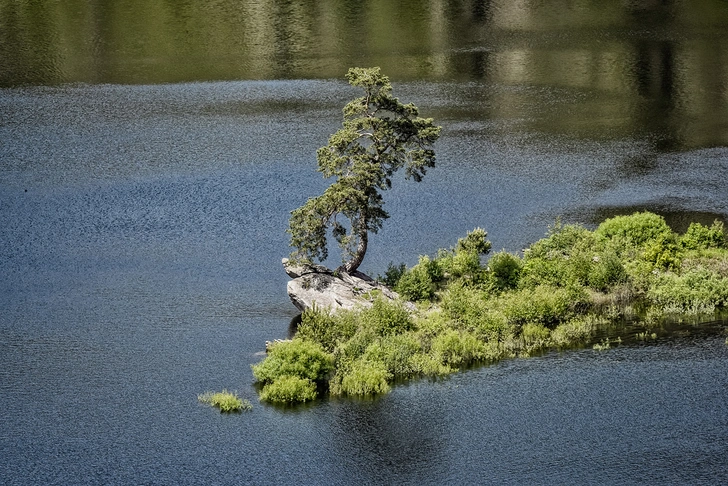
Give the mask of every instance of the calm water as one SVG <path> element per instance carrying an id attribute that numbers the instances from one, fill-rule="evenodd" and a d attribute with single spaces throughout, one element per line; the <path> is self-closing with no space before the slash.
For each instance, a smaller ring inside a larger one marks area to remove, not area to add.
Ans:
<path id="1" fill-rule="evenodd" d="M 591 226 L 608 216 L 645 208 L 662 213 L 677 230 L 694 221 L 728 220 L 728 5 L 721 1 L 539 2 L 340 2 L 108 2 L 0 1 L 0 459 L 0 484 L 397 484 L 720 484 L 728 482 L 728 348 L 723 324 L 685 329 L 669 337 L 599 352 L 589 349 L 507 362 L 462 373 L 445 380 L 412 382 L 375 401 L 327 400 L 290 410 L 258 404 L 249 365 L 261 359 L 264 340 L 287 336 L 295 310 L 288 300 L 280 258 L 288 253 L 285 231 L 289 212 L 327 186 L 315 171 L 314 152 L 339 125 L 341 106 L 355 94 L 340 80 L 349 65 L 380 65 L 393 79 L 397 95 L 443 125 L 438 164 L 421 184 L 400 182 L 385 196 L 392 219 L 372 240 L 363 271 L 382 274 L 390 261 L 415 263 L 419 254 L 434 253 L 477 225 L 486 228 L 495 248 L 516 251 L 541 237 L 557 217 Z M 226 417 L 196 402 L 197 393 L 232 388 L 255 403 L 252 413 Z"/>

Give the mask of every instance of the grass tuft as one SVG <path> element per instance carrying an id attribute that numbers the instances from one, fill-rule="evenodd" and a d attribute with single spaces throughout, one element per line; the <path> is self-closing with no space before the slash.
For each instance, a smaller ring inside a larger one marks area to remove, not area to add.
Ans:
<path id="1" fill-rule="evenodd" d="M 222 392 L 208 392 L 198 395 L 198 401 L 220 409 L 221 413 L 226 413 L 247 411 L 252 409 L 252 405 L 248 400 L 239 398 L 236 393 L 227 391 L 224 388 Z"/>

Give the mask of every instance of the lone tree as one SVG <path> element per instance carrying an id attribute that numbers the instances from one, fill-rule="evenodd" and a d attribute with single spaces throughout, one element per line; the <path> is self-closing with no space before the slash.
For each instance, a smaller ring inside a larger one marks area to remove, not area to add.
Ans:
<path id="1" fill-rule="evenodd" d="M 433 125 L 433 119 L 419 117 L 418 108 L 413 104 L 403 104 L 393 96 L 390 80 L 376 68 L 351 68 L 346 75 L 349 84 L 363 89 L 364 95 L 349 102 L 343 109 L 344 120 L 342 128 L 329 137 L 328 144 L 317 151 L 318 170 L 326 178 L 335 177 L 334 181 L 320 196 L 310 199 L 301 207 L 291 212 L 288 231 L 291 236 L 291 246 L 295 248 L 291 256 L 294 261 L 311 262 L 315 259 L 323 262 L 328 257 L 327 234 L 329 228 L 344 252 L 343 263 L 340 269 L 348 273 L 354 272 L 362 262 L 367 249 L 369 231 L 376 233 L 389 215 L 384 209 L 381 191 L 391 188 L 391 176 L 404 166 L 406 177 L 419 182 L 426 173 L 426 169 L 435 165 L 435 153 L 432 147 L 439 136 L 441 127 Z"/>

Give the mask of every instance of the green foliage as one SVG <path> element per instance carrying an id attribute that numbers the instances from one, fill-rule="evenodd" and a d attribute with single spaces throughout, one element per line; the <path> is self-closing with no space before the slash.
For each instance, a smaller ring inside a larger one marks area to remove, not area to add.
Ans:
<path id="1" fill-rule="evenodd" d="M 611 348 L 611 344 L 609 338 L 606 338 L 606 339 L 600 342 L 601 343 L 596 343 L 593 345 L 593 349 L 597 351 L 603 351 L 608 350 Z"/>
<path id="2" fill-rule="evenodd" d="M 455 251 L 454 253 L 440 252 L 437 258 L 438 263 L 443 268 L 444 272 L 451 280 L 462 279 L 466 282 L 471 282 L 476 283 L 480 281 L 482 276 L 482 268 L 480 262 L 480 255 L 474 252 L 464 251 Z"/>
<path id="3" fill-rule="evenodd" d="M 549 229 L 546 237 L 531 245 L 526 254 L 526 259 L 539 258 L 550 260 L 559 257 L 567 257 L 572 254 L 575 250 L 579 250 L 585 246 L 594 247 L 594 237 L 590 231 L 580 225 L 563 225 L 559 220 Z"/>
<path id="4" fill-rule="evenodd" d="M 367 361 L 383 363 L 390 375 L 403 378 L 412 376 L 419 373 L 417 365 L 413 360 L 414 356 L 420 353 L 422 349 L 420 341 L 411 333 L 391 336 L 389 339 L 378 339 L 368 346 L 362 357 Z"/>
<path id="5" fill-rule="evenodd" d="M 553 344 L 558 347 L 570 347 L 590 340 L 597 331 L 608 326 L 609 322 L 604 316 L 585 315 L 573 318 L 557 326 L 551 333 L 551 339 Z"/>
<path id="6" fill-rule="evenodd" d="M 274 381 L 269 383 L 264 386 L 260 394 L 261 400 L 273 403 L 288 404 L 301 403 L 314 400 L 317 397 L 316 384 L 311 380 L 297 376 L 289 375 L 284 375 L 279 377 Z"/>
<path id="7" fill-rule="evenodd" d="M 680 275 L 673 273 L 665 273 L 658 276 L 648 293 L 649 299 L 661 308 L 665 313 L 685 313 L 690 314 L 713 313 L 717 307 L 723 307 L 728 306 L 728 278 L 704 269 L 695 269 Z"/>
<path id="8" fill-rule="evenodd" d="M 379 361 L 371 361 L 364 359 L 360 359 L 355 362 L 349 371 L 343 378 L 341 382 L 341 393 L 347 395 L 358 396 L 375 395 L 373 394 L 387 393 L 390 389 L 389 381 L 392 377 L 391 373 L 387 370 L 385 364 Z"/>
<path id="9" fill-rule="evenodd" d="M 548 349 L 592 345 L 596 349 L 608 349 L 625 317 L 652 327 L 673 314 L 702 314 L 728 308 L 728 251 L 720 246 L 723 227 L 717 223 L 711 228 L 693 224 L 684 236 L 673 234 L 660 216 L 644 213 L 607 219 L 594 233 L 578 225 L 555 224 L 546 236 L 524 251 L 523 259 L 503 251 L 491 256 L 487 270 L 480 263 L 480 256 L 491 249 L 484 231 L 477 229 L 448 250 L 441 250 L 435 259 L 423 256 L 414 268 L 391 267 L 398 292 L 409 300 L 424 300 L 428 303 L 408 309 L 401 303 L 376 298 L 370 308 L 329 314 L 315 309 L 304 313 L 297 338 L 291 343 L 275 345 L 267 359 L 253 368 L 257 379 L 265 385 L 261 396 L 270 401 L 292 402 L 313 399 L 318 385 L 328 378 L 330 394 L 360 396 L 387 392 L 394 381 L 419 376 L 441 376 L 472 363 L 528 355 Z"/>
<path id="10" fill-rule="evenodd" d="M 627 273 L 621 261 L 615 252 L 608 251 L 595 258 L 587 274 L 587 281 L 589 286 L 596 290 L 603 291 L 607 291 L 612 287 L 626 282 L 627 278 Z"/>
<path id="11" fill-rule="evenodd" d="M 431 346 L 432 354 L 438 358 L 444 364 L 455 367 L 467 365 L 483 359 L 486 355 L 484 343 L 474 335 L 466 331 L 459 331 L 450 329 L 437 336 L 433 340 Z"/>
<path id="12" fill-rule="evenodd" d="M 413 328 L 413 323 L 410 314 L 400 302 L 391 301 L 383 299 L 377 299 L 370 308 L 362 311 L 361 318 L 366 324 L 368 328 L 372 329 L 374 333 L 381 336 L 398 334 L 409 330 Z"/>
<path id="13" fill-rule="evenodd" d="M 491 255 L 488 265 L 494 287 L 498 290 L 505 290 L 517 288 L 522 268 L 522 263 L 519 257 L 503 251 Z"/>
<path id="14" fill-rule="evenodd" d="M 658 241 L 668 241 L 672 236 L 672 231 L 666 223 L 663 217 L 650 212 L 638 212 L 628 216 L 618 216 L 605 220 L 594 232 L 598 238 L 610 240 L 614 240 L 622 250 L 633 248 L 640 248 L 651 242 Z"/>
<path id="15" fill-rule="evenodd" d="M 722 222 L 716 220 L 710 228 L 699 223 L 692 223 L 686 232 L 680 239 L 680 243 L 685 249 L 694 250 L 714 248 L 726 248 L 728 244 L 728 238 L 726 235 L 726 231 Z"/>
<path id="16" fill-rule="evenodd" d="M 487 239 L 487 232 L 482 228 L 475 228 L 475 229 L 467 233 L 466 237 L 459 239 L 456 246 L 455 251 L 457 253 L 473 253 L 477 255 L 486 255 L 490 250 L 492 245 Z"/>
<path id="17" fill-rule="evenodd" d="M 405 274 L 406 270 L 406 265 L 403 263 L 396 265 L 390 262 L 386 271 L 384 277 L 380 276 L 379 275 L 378 280 L 388 287 L 394 289 L 403 275 Z"/>
<path id="18" fill-rule="evenodd" d="M 297 335 L 301 340 L 314 342 L 320 344 L 323 349 L 328 353 L 332 353 L 339 342 L 345 341 L 351 338 L 357 330 L 358 324 L 354 315 L 349 312 L 342 312 L 334 318 L 327 309 L 319 309 L 314 307 L 303 312 L 297 331 Z"/>
<path id="19" fill-rule="evenodd" d="M 476 289 L 465 286 L 451 286 L 443 295 L 440 304 L 446 316 L 453 321 L 454 327 L 473 333 L 485 342 L 490 341 L 499 341 L 508 331 L 507 319 L 501 309 L 489 302 L 486 294 Z"/>
<path id="20" fill-rule="evenodd" d="M 663 269 L 672 269 L 679 268 L 682 257 L 682 252 L 678 242 L 677 235 L 671 234 L 666 235 L 660 235 L 655 239 L 644 244 L 644 248 L 643 259 L 653 264 L 656 268 Z"/>
<path id="21" fill-rule="evenodd" d="M 326 353 L 320 344 L 306 340 L 297 338 L 291 341 L 277 343 L 269 350 L 268 355 L 261 363 L 252 366 L 254 377 L 261 383 L 271 383 L 283 376 L 294 376 L 314 382 L 324 380 L 333 368 L 333 358 L 330 354 Z"/>
<path id="22" fill-rule="evenodd" d="M 538 347 L 542 347 L 550 340 L 551 331 L 541 324 L 527 323 L 529 324 L 524 325 L 521 331 L 521 336 L 523 339 L 526 346 L 531 347 L 535 346 Z"/>
<path id="23" fill-rule="evenodd" d="M 241 411 L 252 410 L 252 405 L 248 400 L 242 399 L 234 392 L 230 392 L 224 389 L 220 392 L 208 392 L 198 395 L 198 399 L 201 403 L 205 403 L 220 409 L 221 413 L 239 412 Z"/>
<path id="24" fill-rule="evenodd" d="M 535 243 L 525 252 L 521 271 L 520 288 L 534 288 L 540 285 L 549 285 L 557 287 L 570 287 L 576 285 L 586 285 L 593 262 L 598 258 L 596 240 L 591 232 L 579 225 L 562 225 L 559 221 L 550 228 L 547 237 Z"/>
<path id="25" fill-rule="evenodd" d="M 545 285 L 541 285 L 531 289 L 523 289 L 502 295 L 497 300 L 500 308 L 509 322 L 516 325 L 539 324 L 552 328 L 558 324 L 571 318 L 574 314 L 574 305 L 578 296 L 567 289 Z"/>
<path id="26" fill-rule="evenodd" d="M 480 261 L 480 257 L 490 252 L 491 244 L 487 239 L 487 233 L 481 228 L 476 228 L 464 237 L 459 239 L 455 247 L 448 250 L 440 249 L 435 260 L 431 260 L 427 257 L 421 257 L 420 262 L 412 270 L 422 267 L 419 275 L 413 275 L 408 288 L 404 288 L 405 293 L 422 296 L 418 300 L 431 300 L 439 284 L 461 280 L 465 283 L 472 284 L 482 283 L 485 273 Z M 428 293 L 428 280 L 431 282 Z"/>
<path id="27" fill-rule="evenodd" d="M 319 196 L 308 200 L 306 204 L 291 213 L 288 231 L 291 236 L 291 246 L 295 249 L 291 256 L 293 260 L 311 261 L 317 259 L 323 261 L 328 257 L 327 234 L 329 228 L 344 252 L 344 269 L 350 272 L 356 270 L 364 257 L 368 242 L 368 232 L 376 233 L 389 216 L 383 208 L 384 201 L 381 192 L 391 187 L 391 178 L 399 169 L 404 168 L 406 176 L 419 182 L 429 168 L 435 166 L 435 153 L 432 146 L 439 137 L 441 128 L 434 125 L 432 119 L 421 118 L 417 107 L 412 104 L 403 104 L 393 96 L 389 78 L 381 73 L 379 68 L 351 68 L 346 76 L 350 84 L 363 90 L 364 95 L 349 102 L 343 109 L 344 118 L 342 128 L 330 137 L 327 145 L 317 151 L 318 169 L 325 178 L 335 178 L 334 182 Z M 349 223 L 343 224 L 337 219 L 339 215 Z"/>
<path id="28" fill-rule="evenodd" d="M 436 287 L 436 283 L 442 279 L 442 271 L 437 261 L 430 260 L 428 256 L 421 256 L 418 264 L 408 270 L 401 276 L 394 290 L 406 299 L 412 301 L 424 301 L 431 300 L 435 293 Z"/>

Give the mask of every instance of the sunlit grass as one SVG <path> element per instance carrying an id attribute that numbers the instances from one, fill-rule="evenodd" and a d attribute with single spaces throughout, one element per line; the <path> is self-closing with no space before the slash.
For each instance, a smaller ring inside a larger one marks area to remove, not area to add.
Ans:
<path id="1" fill-rule="evenodd" d="M 252 409 L 252 405 L 248 400 L 239 398 L 236 393 L 223 389 L 221 392 L 208 392 L 198 395 L 198 399 L 201 403 L 205 403 L 214 407 L 219 408 L 221 412 L 226 413 L 246 411 Z"/>

